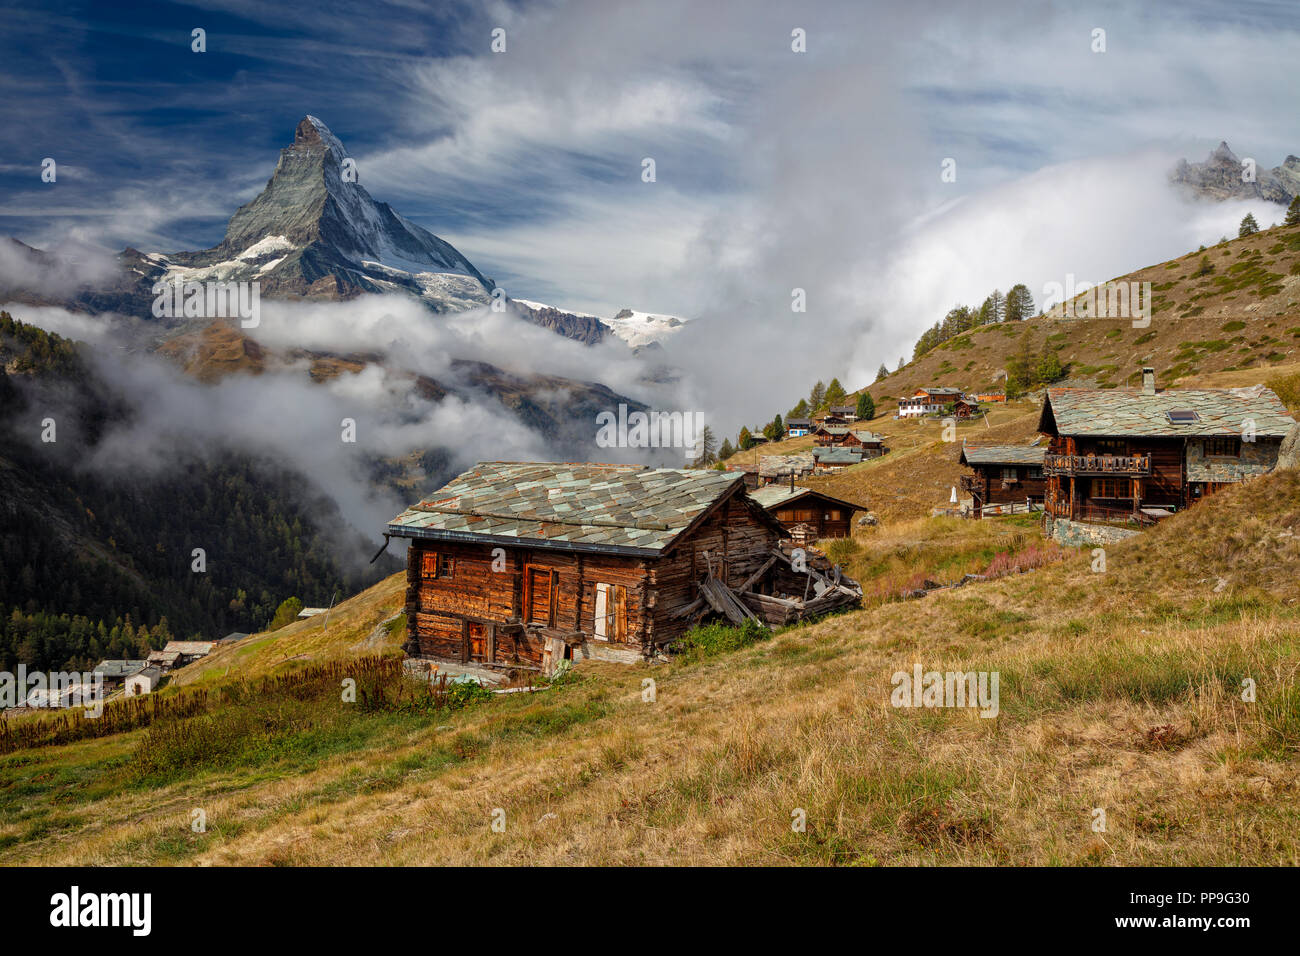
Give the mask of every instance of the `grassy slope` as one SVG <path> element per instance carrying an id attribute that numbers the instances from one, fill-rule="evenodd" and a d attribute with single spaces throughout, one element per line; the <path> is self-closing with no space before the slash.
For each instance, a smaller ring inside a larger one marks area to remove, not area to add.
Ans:
<path id="1" fill-rule="evenodd" d="M 871 507 L 885 521 L 913 519 L 946 504 L 962 469 L 956 464 L 962 437 L 972 443 L 1028 443 L 1035 434 L 1039 403 L 1024 400 L 992 411 L 988 421 L 960 425 L 955 445 L 942 442 L 942 426 L 938 421 L 893 420 L 898 398 L 929 384 L 956 385 L 973 391 L 996 387 L 997 378 L 1027 338 L 1034 357 L 1047 345 L 1057 350 L 1071 383 L 1121 387 L 1140 385 L 1140 368 L 1154 364 L 1161 387 L 1232 387 L 1290 379 L 1290 390 L 1278 389 L 1295 413 L 1300 407 L 1300 227 L 1279 227 L 1136 271 L 1115 281 L 1151 281 L 1156 304 L 1149 328 L 1133 328 L 1131 320 L 1042 318 L 982 328 L 947 342 L 867 388 L 876 403 L 878 416 L 866 426 L 887 436 L 892 453 L 883 459 L 852 467 L 832 477 L 806 479 L 800 482 Z M 792 454 L 813 447 L 811 437 L 763 445 L 728 460 L 732 463 L 755 463 L 762 454 Z M 1215 271 L 1198 276 L 1203 256 L 1208 256 Z"/>
<path id="2" fill-rule="evenodd" d="M 1086 552 L 1042 571 L 827 619 L 728 655 L 652 668 L 585 665 L 575 681 L 539 694 L 503 698 L 435 721 L 378 716 L 335 739 L 286 744 L 246 763 L 209 765 L 201 756 L 179 781 L 151 784 L 129 778 L 132 751 L 142 733 L 0 758 L 0 861 L 117 863 L 826 863 L 1300 863 L 1300 803 L 1297 799 L 1300 703 L 1293 676 L 1300 662 L 1300 609 L 1293 585 L 1300 563 L 1300 474 L 1289 471 L 1229 490 L 1137 539 L 1108 549 L 1106 573 L 1092 573 Z M 964 711 L 902 711 L 889 706 L 890 674 L 915 662 L 929 669 L 997 670 L 1001 676 L 1001 716 L 986 721 Z M 1006 529 L 935 518 L 928 539 Z M 192 807 L 207 811 L 208 832 L 194 835 L 187 824 Z M 1237 693 L 1245 675 L 1258 682 L 1258 702 L 1243 703 Z M 508 814 L 506 833 L 490 832 L 490 813 L 499 806 Z M 808 811 L 808 833 L 790 832 L 795 808 Z M 1107 833 L 1089 829 L 1096 806 L 1107 809 Z M 657 702 L 640 699 L 645 675 L 657 681 Z"/>
<path id="3" fill-rule="evenodd" d="M 1099 386 L 1137 385 L 1142 365 L 1155 364 L 1162 385 L 1171 385 L 1184 376 L 1242 368 L 1263 369 L 1300 358 L 1300 227 L 1279 227 L 1117 277 L 1117 281 L 1151 281 L 1155 304 L 1149 328 L 1133 328 L 1130 319 L 1065 320 L 1042 317 L 1026 322 L 991 326 L 957 337 L 868 388 L 881 411 L 893 414 L 898 398 L 926 385 L 951 384 L 977 391 L 994 386 L 996 373 L 1006 369 L 1007 360 L 1022 347 L 1022 336 L 1028 337 L 1032 354 L 1039 355 L 1045 340 L 1070 367 L 1070 378 L 1095 381 Z M 1215 271 L 1205 276 L 1197 275 L 1203 255 L 1208 256 Z"/>
<path id="4" fill-rule="evenodd" d="M 222 681 L 233 675 L 255 678 L 330 660 L 384 653 L 399 653 L 405 630 L 394 620 L 391 628 L 383 625 L 402 613 L 405 596 L 405 572 L 398 572 L 332 609 L 330 613 L 295 622 L 279 630 L 252 635 L 235 644 L 217 647 L 210 656 L 176 672 L 169 684 L 179 687 Z"/>

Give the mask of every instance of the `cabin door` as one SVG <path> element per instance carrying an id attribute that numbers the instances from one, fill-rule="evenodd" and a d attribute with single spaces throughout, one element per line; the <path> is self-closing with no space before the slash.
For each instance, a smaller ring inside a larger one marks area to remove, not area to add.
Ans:
<path id="1" fill-rule="evenodd" d="M 527 569 L 524 588 L 525 618 L 526 623 L 537 623 L 554 627 L 556 605 L 555 572 L 550 569 L 531 567 Z"/>
<path id="2" fill-rule="evenodd" d="M 595 608 L 594 633 L 597 640 L 627 642 L 627 590 L 625 586 L 597 583 L 595 589 Z"/>
<path id="3" fill-rule="evenodd" d="M 487 660 L 487 641 L 486 626 L 481 623 L 469 621 L 467 625 L 466 638 L 466 660 L 470 662 L 483 662 Z"/>

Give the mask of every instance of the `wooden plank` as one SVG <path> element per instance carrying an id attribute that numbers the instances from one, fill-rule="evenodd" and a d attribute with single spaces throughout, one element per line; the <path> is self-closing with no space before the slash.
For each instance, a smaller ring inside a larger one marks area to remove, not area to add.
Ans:
<path id="1" fill-rule="evenodd" d="M 621 643 L 626 643 L 628 638 L 628 602 L 627 589 L 625 585 L 620 584 L 615 586 L 613 595 L 614 625 L 614 640 Z"/>
<path id="2" fill-rule="evenodd" d="M 742 592 L 749 591 L 760 578 L 779 560 L 776 555 L 770 557 L 762 566 L 740 585 L 736 590 Z"/>

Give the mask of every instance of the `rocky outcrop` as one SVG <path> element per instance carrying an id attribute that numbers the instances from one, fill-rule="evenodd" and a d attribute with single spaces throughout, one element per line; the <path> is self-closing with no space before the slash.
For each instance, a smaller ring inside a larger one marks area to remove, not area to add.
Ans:
<path id="1" fill-rule="evenodd" d="M 596 317 L 564 311 L 550 306 L 523 302 L 518 300 L 510 300 L 509 307 L 514 313 L 527 321 L 587 345 L 592 345 L 602 342 L 610 333 L 610 329 Z"/>
<path id="2" fill-rule="evenodd" d="M 1294 425 L 1283 439 L 1279 449 L 1275 470 L 1288 470 L 1300 468 L 1300 423 Z"/>
<path id="3" fill-rule="evenodd" d="M 1170 173 L 1170 180 L 1191 194 L 1220 201 L 1231 199 L 1263 199 L 1287 206 L 1300 191 L 1300 158 L 1290 154 L 1282 164 L 1270 170 L 1257 165 L 1254 182 L 1243 182 L 1242 160 L 1234 154 L 1226 142 L 1221 142 L 1202 163 L 1194 163 L 1181 159 Z"/>

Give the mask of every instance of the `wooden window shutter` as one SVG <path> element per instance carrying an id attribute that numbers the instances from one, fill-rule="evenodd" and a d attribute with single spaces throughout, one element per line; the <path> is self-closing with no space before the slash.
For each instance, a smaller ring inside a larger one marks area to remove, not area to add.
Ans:
<path id="1" fill-rule="evenodd" d="M 430 579 L 438 577 L 438 562 L 439 556 L 437 552 L 429 551 L 424 551 L 421 555 L 421 578 Z"/>
<path id="2" fill-rule="evenodd" d="M 558 598 L 558 572 L 552 569 L 549 574 L 549 598 L 547 622 L 549 626 L 554 627 L 556 623 Z"/>
<path id="3" fill-rule="evenodd" d="M 599 639 L 607 640 L 611 637 L 612 609 L 613 603 L 610 599 L 610 585 L 603 583 L 595 583 L 594 635 Z"/>
<path id="4" fill-rule="evenodd" d="M 524 586 L 524 620 L 529 623 L 540 623 L 554 627 L 556 612 L 557 590 L 556 586 L 557 574 L 554 570 L 529 566 L 526 571 Z"/>
<path id="5" fill-rule="evenodd" d="M 628 636 L 627 603 L 627 588 L 623 585 L 617 585 L 614 589 L 614 639 L 619 642 L 626 643 Z"/>

